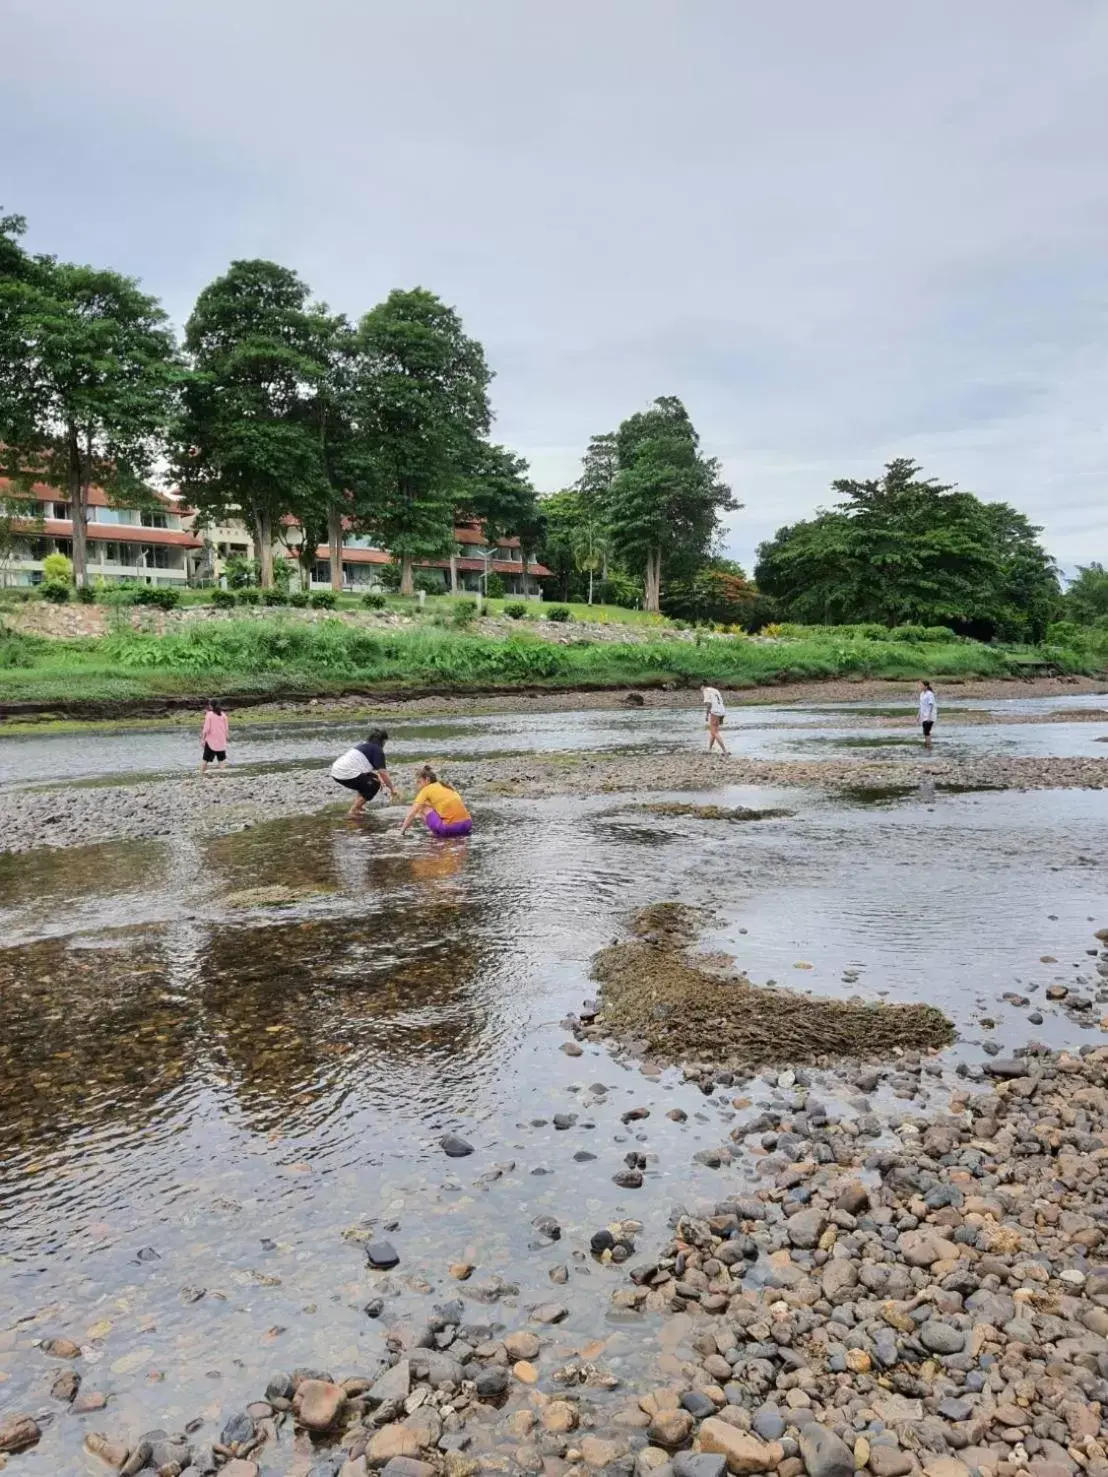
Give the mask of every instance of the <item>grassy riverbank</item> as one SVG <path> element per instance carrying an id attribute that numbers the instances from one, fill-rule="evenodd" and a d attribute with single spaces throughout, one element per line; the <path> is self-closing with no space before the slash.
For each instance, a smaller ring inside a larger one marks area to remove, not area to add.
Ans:
<path id="1" fill-rule="evenodd" d="M 1104 662 L 1086 650 L 995 646 L 958 639 L 913 639 L 895 631 L 886 638 L 835 630 L 766 641 L 721 636 L 629 643 L 582 640 L 559 644 L 522 632 L 493 637 L 435 628 L 374 631 L 333 620 L 308 625 L 277 616 L 270 620 L 199 623 L 164 635 L 130 632 L 97 638 L 57 640 L 10 633 L 0 634 L 0 704 L 43 707 L 138 701 L 199 695 L 324 696 L 351 690 L 390 692 L 415 687 L 445 692 L 481 689 L 605 687 L 712 684 L 736 688 L 850 677 L 910 679 L 923 675 L 940 679 L 1029 675 L 1048 667 L 1061 672 L 1087 673 L 1102 670 Z"/>

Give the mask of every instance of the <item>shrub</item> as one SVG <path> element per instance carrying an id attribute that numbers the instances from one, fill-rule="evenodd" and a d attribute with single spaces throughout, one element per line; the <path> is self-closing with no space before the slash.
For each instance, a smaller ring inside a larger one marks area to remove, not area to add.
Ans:
<path id="1" fill-rule="evenodd" d="M 180 603 L 180 592 L 173 588 L 149 586 L 144 586 L 134 591 L 133 600 L 134 605 L 150 606 L 168 611 L 173 609 Z"/>
<path id="2" fill-rule="evenodd" d="M 262 603 L 267 606 L 278 606 L 288 603 L 289 596 L 286 584 L 285 588 L 275 588 L 267 589 L 262 592 Z"/>
<path id="3" fill-rule="evenodd" d="M 256 606 L 260 604 L 262 592 L 257 588 L 248 586 L 236 590 L 235 599 L 237 604 L 245 606 Z"/>
<path id="4" fill-rule="evenodd" d="M 308 606 L 310 597 L 309 592 L 302 590 L 290 591 L 287 598 L 287 602 L 290 606 L 298 608 L 304 608 Z"/>
<path id="5" fill-rule="evenodd" d="M 71 585 L 67 582 L 56 579 L 45 579 L 39 587 L 42 598 L 53 603 L 67 603 L 70 597 Z"/>
<path id="6" fill-rule="evenodd" d="M 1049 624 L 1045 636 L 1046 644 L 1072 647 L 1078 647 L 1082 644 L 1086 634 L 1076 623 L 1069 621 L 1059 621 Z"/>
<path id="7" fill-rule="evenodd" d="M 369 592 L 362 596 L 362 604 L 364 608 L 372 610 L 381 610 L 386 608 L 387 602 L 385 596 L 378 592 Z"/>
<path id="8" fill-rule="evenodd" d="M 416 571 L 414 578 L 414 586 L 417 592 L 422 592 L 428 595 L 442 595 L 445 591 L 445 587 L 441 573 L 434 571 Z"/>
<path id="9" fill-rule="evenodd" d="M 224 574 L 227 580 L 228 587 L 236 590 L 256 585 L 258 577 L 258 568 L 256 562 L 243 555 L 232 555 L 224 561 Z"/>
<path id="10" fill-rule="evenodd" d="M 525 618 L 528 613 L 528 608 L 526 603 L 521 601 L 513 601 L 505 604 L 503 611 L 504 615 L 510 619 L 515 620 L 519 620 Z"/>
<path id="11" fill-rule="evenodd" d="M 96 599 L 97 593 L 94 587 L 86 585 L 76 587 L 76 596 L 78 603 L 89 605 L 95 603 Z"/>
<path id="12" fill-rule="evenodd" d="M 503 577 L 495 571 L 491 571 L 486 578 L 484 592 L 487 599 L 503 599 L 507 592 Z"/>
<path id="13" fill-rule="evenodd" d="M 472 622 L 477 612 L 477 601 L 468 598 L 458 600 L 453 607 L 452 618 L 455 625 L 460 626 L 465 626 Z"/>
<path id="14" fill-rule="evenodd" d="M 66 555 L 56 552 L 45 556 L 42 561 L 43 583 L 55 583 L 68 584 L 72 582 L 73 576 L 73 567 L 72 562 Z"/>
<path id="15" fill-rule="evenodd" d="M 558 623 L 564 623 L 572 620 L 572 614 L 568 607 L 561 605 L 556 605 L 551 607 L 546 613 L 545 617 L 548 621 L 552 621 Z"/>
<path id="16" fill-rule="evenodd" d="M 226 609 L 234 607 L 237 603 L 234 591 L 216 587 L 212 592 L 210 602 L 212 606 L 218 609 Z"/>
<path id="17" fill-rule="evenodd" d="M 328 610 L 335 609 L 337 602 L 336 593 L 332 590 L 325 590 L 311 593 L 309 603 L 312 608 Z"/>

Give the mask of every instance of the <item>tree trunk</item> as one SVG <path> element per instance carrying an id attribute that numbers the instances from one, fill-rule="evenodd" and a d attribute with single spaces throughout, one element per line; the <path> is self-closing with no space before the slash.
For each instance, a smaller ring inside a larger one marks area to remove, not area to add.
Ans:
<path id="1" fill-rule="evenodd" d="M 330 575 L 331 589 L 337 593 L 341 592 L 343 576 L 342 563 L 343 530 L 341 511 L 337 505 L 332 505 L 328 513 L 328 530 Z"/>
<path id="2" fill-rule="evenodd" d="M 456 553 L 452 552 L 450 558 L 450 582 L 451 594 L 456 596 L 458 593 L 458 579 L 457 558 Z"/>
<path id="3" fill-rule="evenodd" d="M 87 581 L 87 540 L 86 536 L 87 520 L 85 489 L 80 446 L 76 426 L 71 423 L 67 429 L 67 494 L 69 499 L 72 528 L 72 560 L 75 584 L 82 587 Z"/>
<path id="4" fill-rule="evenodd" d="M 255 530 L 254 534 L 255 556 L 260 570 L 260 582 L 263 589 L 273 589 L 273 550 L 272 521 L 268 512 L 258 512 L 255 516 Z"/>
<path id="5" fill-rule="evenodd" d="M 648 552 L 644 577 L 644 610 L 654 613 L 660 613 L 660 550 L 653 549 Z"/>
<path id="6" fill-rule="evenodd" d="M 411 596 L 415 594 L 414 583 L 413 562 L 411 556 L 403 555 L 401 561 L 401 580 L 399 590 L 401 596 Z"/>
<path id="7" fill-rule="evenodd" d="M 590 564 L 589 572 L 588 595 L 587 603 L 590 607 L 593 603 L 594 575 L 593 567 Z"/>

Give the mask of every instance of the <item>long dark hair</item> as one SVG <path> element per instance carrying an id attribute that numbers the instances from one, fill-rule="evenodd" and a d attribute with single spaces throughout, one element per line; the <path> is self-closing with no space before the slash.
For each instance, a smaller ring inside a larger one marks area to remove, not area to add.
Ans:
<path id="1" fill-rule="evenodd" d="M 382 729 L 378 728 L 369 732 L 368 737 L 369 742 L 377 743 L 382 745 L 388 741 L 388 732 Z"/>
<path id="2" fill-rule="evenodd" d="M 217 715 L 222 715 L 223 711 L 221 704 L 215 700 L 209 700 L 207 704 L 208 709 L 213 713 Z"/>

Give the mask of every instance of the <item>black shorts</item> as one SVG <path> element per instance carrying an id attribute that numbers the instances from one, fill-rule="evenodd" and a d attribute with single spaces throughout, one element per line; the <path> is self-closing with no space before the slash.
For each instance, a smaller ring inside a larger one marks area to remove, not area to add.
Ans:
<path id="1" fill-rule="evenodd" d="M 226 761 L 226 750 L 215 751 L 205 742 L 202 756 L 203 762 L 208 763 L 215 761 L 222 763 Z"/>
<path id="2" fill-rule="evenodd" d="M 717 726 L 723 727 L 725 720 L 725 715 L 710 714 L 709 716 L 711 721 Z"/>
<path id="3" fill-rule="evenodd" d="M 923 720 L 921 723 L 922 731 L 925 736 L 930 736 L 934 725 L 934 720 Z"/>
<path id="4" fill-rule="evenodd" d="M 348 779 L 337 779 L 337 783 L 361 795 L 367 802 L 372 800 L 381 790 L 381 782 L 375 774 L 367 773 Z"/>

